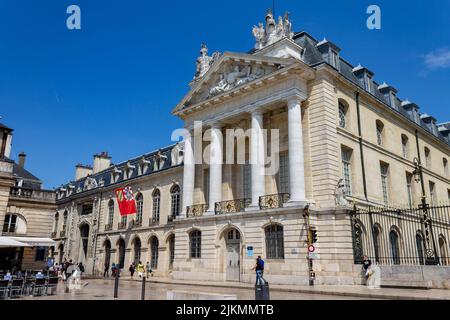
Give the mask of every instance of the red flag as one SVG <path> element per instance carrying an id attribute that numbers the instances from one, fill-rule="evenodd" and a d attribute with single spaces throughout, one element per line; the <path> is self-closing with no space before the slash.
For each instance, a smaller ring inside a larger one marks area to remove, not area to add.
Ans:
<path id="1" fill-rule="evenodd" d="M 124 216 L 137 213 L 135 201 L 132 191 L 130 187 L 126 187 L 124 188 L 116 189 L 115 192 L 116 192 L 116 196 L 121 216 Z"/>

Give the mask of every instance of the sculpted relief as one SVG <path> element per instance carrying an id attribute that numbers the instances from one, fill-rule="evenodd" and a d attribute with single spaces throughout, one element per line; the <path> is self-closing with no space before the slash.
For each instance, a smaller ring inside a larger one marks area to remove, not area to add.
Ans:
<path id="1" fill-rule="evenodd" d="M 252 32 L 256 42 L 255 45 L 255 49 L 259 50 L 276 42 L 284 38 L 293 39 L 292 24 L 289 19 L 289 15 L 287 12 L 284 17 L 284 18 L 280 16 L 277 23 L 270 9 L 265 17 L 266 24 L 265 28 L 261 21 L 258 25 L 253 27 Z"/>

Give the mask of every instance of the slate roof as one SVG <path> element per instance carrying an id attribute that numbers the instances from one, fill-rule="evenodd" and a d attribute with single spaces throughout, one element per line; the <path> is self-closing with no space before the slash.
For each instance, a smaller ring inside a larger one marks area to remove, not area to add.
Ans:
<path id="1" fill-rule="evenodd" d="M 171 145 L 131 159 L 122 162 L 118 164 L 112 164 L 109 168 L 97 173 L 76 181 L 71 181 L 56 190 L 63 188 L 69 190 L 71 185 L 73 191 L 69 196 L 83 193 L 93 189 L 87 189 L 86 190 L 85 186 L 89 178 L 93 178 L 99 186 L 95 188 L 103 188 L 135 179 L 135 178 L 149 175 L 166 170 L 177 165 L 172 163 L 171 154 L 175 145 Z M 158 152 L 167 157 L 165 161 L 164 166 L 160 169 L 154 170 L 154 165 L 155 157 L 158 153 Z M 148 170 L 143 174 L 139 175 L 138 168 L 139 163 L 143 158 L 147 161 L 151 161 L 148 165 Z M 124 179 L 125 169 L 128 163 L 135 166 L 135 167 L 131 176 Z M 112 182 L 112 172 L 116 168 L 122 171 L 118 176 L 117 182 Z M 67 192 L 66 194 L 63 198 L 67 197 Z M 103 181 L 102 185 L 99 181 Z"/>
<path id="2" fill-rule="evenodd" d="M 450 136 L 442 134 L 443 130 L 437 130 L 438 127 L 450 128 L 450 123 L 439 124 L 435 127 L 430 123 L 425 122 L 422 117 L 416 122 L 412 113 L 407 111 L 402 105 L 402 101 L 397 96 L 392 106 L 389 103 L 386 97 L 382 94 L 378 88 L 380 84 L 374 80 L 374 92 L 371 94 L 388 107 L 394 110 L 412 122 L 416 123 L 426 130 L 450 146 Z M 305 49 L 304 57 L 304 62 L 312 67 L 316 67 L 325 63 L 331 65 L 324 57 L 317 46 L 329 43 L 333 46 L 337 47 L 327 40 L 319 42 L 316 39 L 306 32 L 300 32 L 295 34 L 293 40 Z M 366 90 L 364 82 L 357 77 L 354 72 L 357 71 L 367 69 L 364 67 L 354 66 L 348 62 L 339 55 L 340 63 L 338 72 L 351 82 L 358 86 L 363 90 Z M 386 88 L 383 85 L 381 89 Z M 368 73 L 372 73 L 369 69 Z"/>
<path id="3" fill-rule="evenodd" d="M 10 128 L 1 123 L 0 124 L 0 129 L 1 129 L 8 132 L 12 132 L 14 130 Z"/>

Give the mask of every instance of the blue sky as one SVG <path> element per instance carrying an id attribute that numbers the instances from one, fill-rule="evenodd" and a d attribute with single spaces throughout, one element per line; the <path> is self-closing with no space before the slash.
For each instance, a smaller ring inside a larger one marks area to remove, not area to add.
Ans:
<path id="1" fill-rule="evenodd" d="M 126 1 L 78 0 L 67 1 L 61 0 L 0 0 L 0 110 L 1 122 L 15 129 L 12 157 L 24 150 L 28 155 L 27 168 L 43 180 L 46 188 L 53 188 L 74 178 L 74 166 L 78 163 L 90 164 L 94 153 L 108 151 L 116 163 L 169 144 L 172 130 L 182 126 L 182 122 L 170 114 L 171 110 L 188 91 L 188 82 L 192 79 L 201 42 L 205 41 L 211 51 L 226 51 L 245 52 L 254 46 L 250 27 L 263 20 L 266 9 L 272 6 L 272 0 L 190 1 L 164 1 L 130 0 Z M 317 1 L 293 0 L 276 0 L 276 15 L 290 11 L 295 31 L 306 31 L 321 41 L 324 36 L 341 47 L 343 57 L 355 65 L 360 63 L 374 71 L 376 80 L 380 82 L 386 81 L 398 89 L 400 98 L 406 98 L 419 104 L 421 111 L 432 114 L 440 121 L 450 120 L 450 1 L 435 0 L 423 1 L 370 1 L 358 0 L 322 1 L 319 7 Z M 382 31 L 371 31 L 366 28 L 366 8 L 372 4 L 380 5 L 382 12 Z M 80 5 L 82 15 L 82 30 L 70 31 L 66 28 L 66 8 L 72 4 Z"/>

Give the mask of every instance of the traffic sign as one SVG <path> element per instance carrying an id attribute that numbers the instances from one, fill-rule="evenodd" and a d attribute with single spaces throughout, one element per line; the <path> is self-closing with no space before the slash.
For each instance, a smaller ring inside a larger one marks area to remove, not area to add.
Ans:
<path id="1" fill-rule="evenodd" d="M 309 253 L 313 253 L 315 250 L 315 246 L 311 244 L 311 245 L 308 246 L 308 251 Z"/>
<path id="2" fill-rule="evenodd" d="M 314 260 L 318 260 L 320 257 L 321 256 L 317 253 L 313 252 L 309 252 L 308 257 L 310 258 L 308 259 Z"/>

